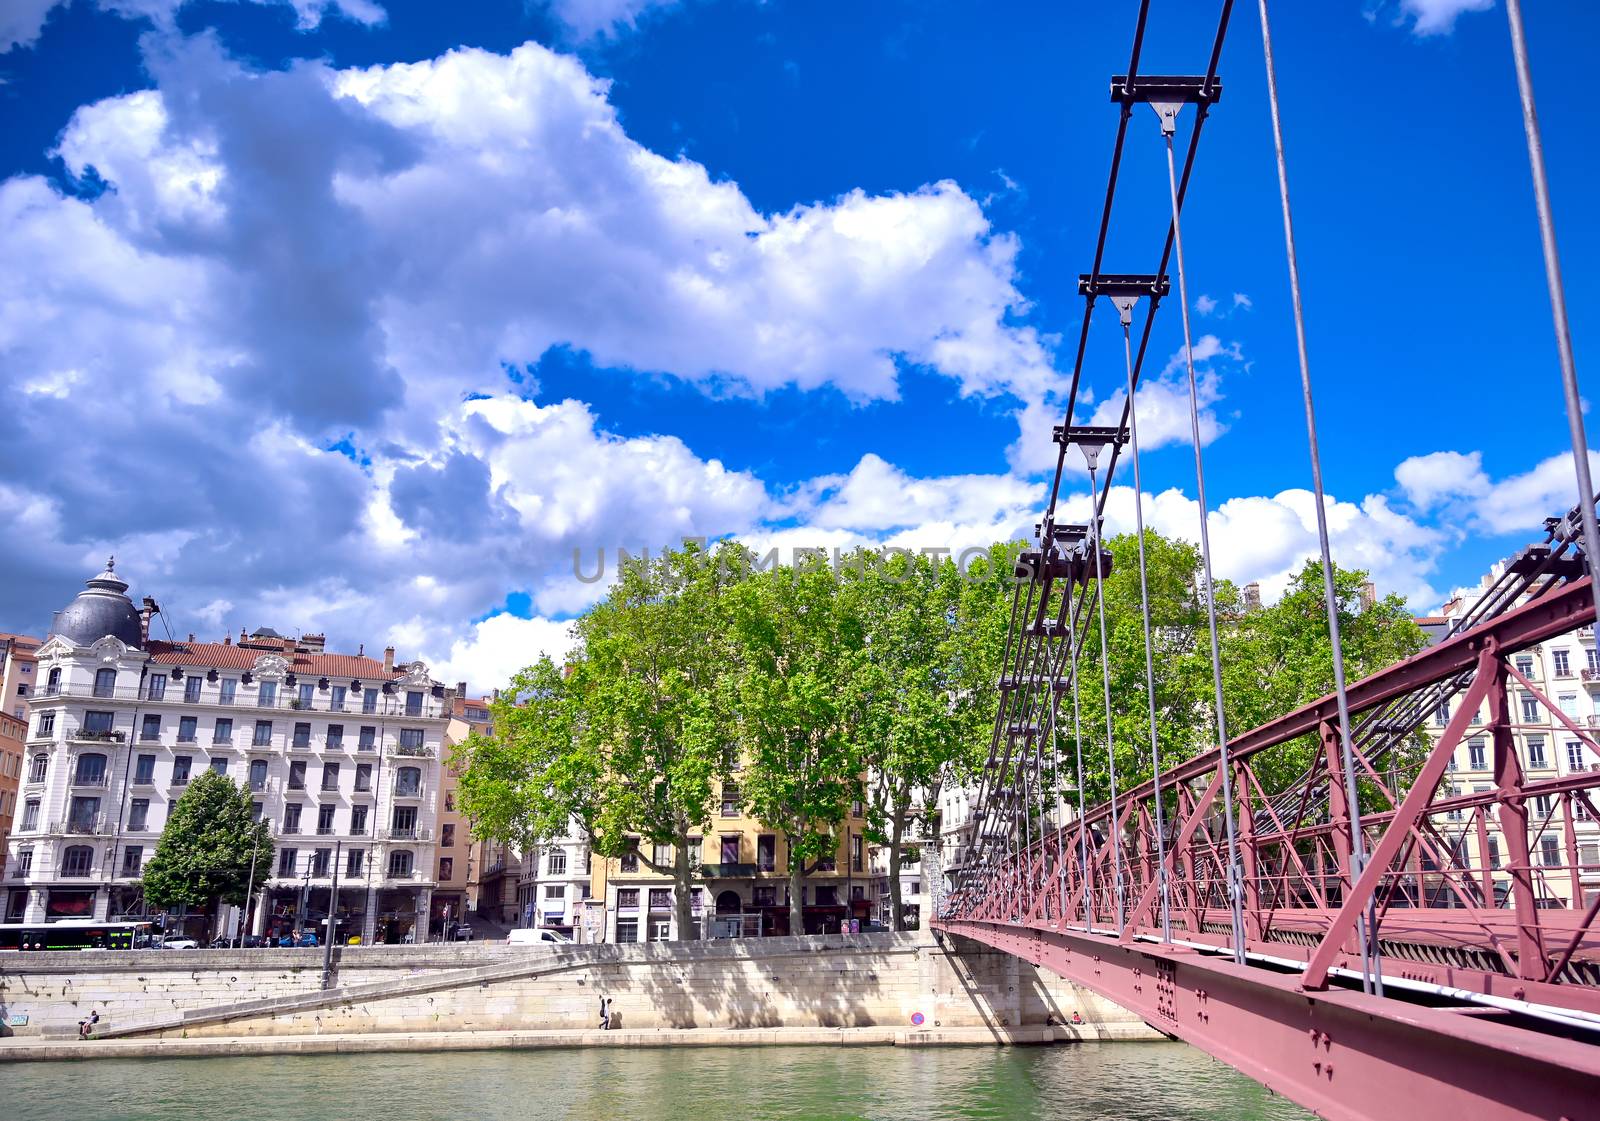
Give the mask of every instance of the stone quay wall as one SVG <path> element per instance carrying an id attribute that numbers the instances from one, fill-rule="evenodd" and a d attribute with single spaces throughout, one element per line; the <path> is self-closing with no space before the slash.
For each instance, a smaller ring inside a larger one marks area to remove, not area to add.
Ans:
<path id="1" fill-rule="evenodd" d="M 0 954 L 0 1019 L 17 1036 L 71 1036 L 91 1010 L 100 1011 L 102 1035 L 166 1038 L 354 1033 L 595 1029 L 602 997 L 610 997 L 613 1028 L 1005 1028 L 1067 1021 L 1076 1011 L 1086 1023 L 1085 1038 L 1126 1038 L 1144 1034 L 1135 1015 L 1065 980 L 967 940 L 908 933 L 637 944 L 531 946 L 479 943 L 410 947 L 337 948 L 332 988 L 322 989 L 322 951 L 279 949 Z"/>

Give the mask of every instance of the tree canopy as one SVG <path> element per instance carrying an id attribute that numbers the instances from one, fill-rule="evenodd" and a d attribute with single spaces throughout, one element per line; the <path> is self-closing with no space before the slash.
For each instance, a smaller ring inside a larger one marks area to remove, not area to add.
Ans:
<path id="1" fill-rule="evenodd" d="M 274 845 L 267 822 L 254 820 L 250 791 L 240 788 L 229 777 L 207 770 L 197 775 L 172 809 L 154 854 L 143 870 L 143 890 L 147 902 L 161 909 L 206 907 L 214 916 L 220 904 L 245 905 L 250 882 L 264 883 L 272 868 Z"/>

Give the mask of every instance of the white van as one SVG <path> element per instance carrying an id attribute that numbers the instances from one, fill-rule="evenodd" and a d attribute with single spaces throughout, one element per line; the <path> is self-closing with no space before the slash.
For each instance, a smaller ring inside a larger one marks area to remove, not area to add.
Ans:
<path id="1" fill-rule="evenodd" d="M 529 945 L 545 943 L 572 944 L 571 938 L 554 930 L 543 928 L 515 928 L 508 933 L 506 941 L 513 945 Z"/>

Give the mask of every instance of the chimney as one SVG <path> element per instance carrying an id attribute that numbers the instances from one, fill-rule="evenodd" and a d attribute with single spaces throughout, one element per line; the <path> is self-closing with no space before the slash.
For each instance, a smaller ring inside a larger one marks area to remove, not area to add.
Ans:
<path id="1" fill-rule="evenodd" d="M 324 632 L 316 634 L 302 634 L 300 644 L 303 652 L 314 654 L 322 654 L 325 650 L 326 636 Z"/>
<path id="2" fill-rule="evenodd" d="M 141 633 L 141 646 L 148 642 L 149 636 L 150 623 L 153 616 L 160 613 L 160 608 L 156 601 L 150 596 L 144 596 L 139 614 Z"/>
<path id="3" fill-rule="evenodd" d="M 464 680 L 457 683 L 456 690 L 457 696 L 464 700 L 467 695 L 467 684 Z"/>
<path id="4" fill-rule="evenodd" d="M 394 668 L 395 648 L 392 645 L 385 647 L 383 664 L 385 672 L 391 672 Z"/>
<path id="5" fill-rule="evenodd" d="M 1369 580 L 1362 584 L 1360 599 L 1363 609 L 1370 609 L 1375 606 L 1377 598 L 1375 583 Z"/>
<path id="6" fill-rule="evenodd" d="M 187 639 L 188 644 L 194 644 L 196 640 L 196 636 L 193 632 L 189 632 Z"/>
<path id="7" fill-rule="evenodd" d="M 1244 606 L 1247 611 L 1261 610 L 1262 605 L 1260 585 L 1256 582 L 1249 582 L 1243 589 Z"/>
<path id="8" fill-rule="evenodd" d="M 225 633 L 222 643 L 223 645 L 228 646 L 232 645 L 231 633 Z"/>

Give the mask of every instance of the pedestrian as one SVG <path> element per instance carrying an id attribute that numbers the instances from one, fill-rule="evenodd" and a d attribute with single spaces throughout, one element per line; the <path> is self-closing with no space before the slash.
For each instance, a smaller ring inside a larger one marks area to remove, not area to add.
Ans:
<path id="1" fill-rule="evenodd" d="M 611 1020 L 612 1016 L 610 1007 L 612 1002 L 611 998 L 602 996 L 600 999 L 600 1019 L 599 1026 L 600 1030 L 609 1030 L 611 1026 Z"/>
<path id="2" fill-rule="evenodd" d="M 79 1039 L 86 1039 L 90 1038 L 95 1027 L 99 1021 L 99 1015 L 97 1010 L 93 1010 L 89 1016 L 83 1020 L 79 1021 Z"/>

